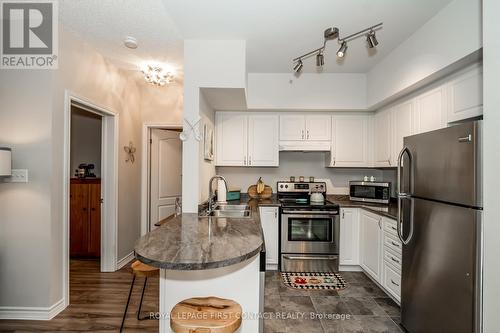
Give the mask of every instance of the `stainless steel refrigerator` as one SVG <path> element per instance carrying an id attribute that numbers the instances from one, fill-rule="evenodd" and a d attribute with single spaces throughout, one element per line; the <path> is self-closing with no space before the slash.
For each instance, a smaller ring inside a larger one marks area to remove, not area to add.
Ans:
<path id="1" fill-rule="evenodd" d="M 481 331 L 482 249 L 482 194 L 481 121 L 475 121 L 404 138 L 404 148 L 399 155 L 398 166 L 398 194 L 399 214 L 398 233 L 403 245 L 402 285 L 401 296 L 401 323 L 409 333 L 426 333 L 439 332 L 468 333 Z"/>

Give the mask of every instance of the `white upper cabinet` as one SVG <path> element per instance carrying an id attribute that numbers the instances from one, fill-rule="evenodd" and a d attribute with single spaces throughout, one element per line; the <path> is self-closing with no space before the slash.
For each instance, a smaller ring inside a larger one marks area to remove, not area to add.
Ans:
<path id="1" fill-rule="evenodd" d="M 248 116 L 242 113 L 230 112 L 221 112 L 216 114 L 216 165 L 221 166 L 245 166 L 247 163 L 247 126 Z"/>
<path id="2" fill-rule="evenodd" d="M 329 115 L 309 115 L 305 117 L 306 132 L 305 136 L 307 140 L 320 141 L 331 141 L 331 126 L 332 128 L 331 121 L 332 117 Z"/>
<path id="3" fill-rule="evenodd" d="M 333 116 L 333 125 L 332 146 L 329 167 L 365 167 L 369 166 L 368 151 L 368 128 L 369 116 L 365 115 L 340 115 L 336 116 Z"/>
<path id="4" fill-rule="evenodd" d="M 414 134 L 422 133 L 446 127 L 447 124 L 446 119 L 447 115 L 446 108 L 446 90 L 444 86 L 432 90 L 420 95 L 415 98 L 415 121 Z"/>
<path id="5" fill-rule="evenodd" d="M 274 114 L 256 114 L 229 112 L 216 112 L 216 166 L 279 166 L 278 128 L 278 116 Z"/>
<path id="6" fill-rule="evenodd" d="M 392 162 L 392 124 L 391 109 L 386 109 L 376 113 L 374 117 L 374 163 L 375 167 L 389 167 L 394 166 Z"/>
<path id="7" fill-rule="evenodd" d="M 394 127 L 393 134 L 393 139 L 392 160 L 391 164 L 397 167 L 397 159 L 400 152 L 403 148 L 404 142 L 404 137 L 409 136 L 413 134 L 414 104 L 414 100 L 412 99 L 396 106 L 392 108 L 392 115 Z"/>
<path id="8" fill-rule="evenodd" d="M 482 68 L 479 66 L 475 66 L 456 77 L 454 80 L 450 81 L 447 87 L 448 95 L 448 122 L 453 122 L 482 115 L 483 111 L 482 86 Z"/>
<path id="9" fill-rule="evenodd" d="M 279 135 L 280 141 L 299 141 L 305 139 L 305 115 L 281 115 L 279 118 L 280 125 L 279 126 Z"/>
<path id="10" fill-rule="evenodd" d="M 248 116 L 248 166 L 279 166 L 279 146 L 278 133 L 279 121 L 277 115 L 254 114 Z"/>
<path id="11" fill-rule="evenodd" d="M 282 115 L 280 118 L 280 141 L 331 141 L 331 115 Z"/>

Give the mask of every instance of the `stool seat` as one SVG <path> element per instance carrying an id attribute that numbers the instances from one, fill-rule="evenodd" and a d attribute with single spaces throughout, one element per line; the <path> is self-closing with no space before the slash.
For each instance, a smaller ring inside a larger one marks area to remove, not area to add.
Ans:
<path id="1" fill-rule="evenodd" d="M 131 265 L 131 267 L 133 274 L 137 276 L 148 277 L 155 276 L 159 271 L 159 269 L 155 267 L 150 266 L 139 261 L 140 260 L 135 260 Z"/>
<path id="2" fill-rule="evenodd" d="M 231 333 L 236 332 L 241 325 L 242 309 L 240 305 L 235 301 L 216 297 L 198 297 L 184 300 L 175 305 L 171 312 L 170 321 L 170 325 L 172 330 L 177 333 Z"/>

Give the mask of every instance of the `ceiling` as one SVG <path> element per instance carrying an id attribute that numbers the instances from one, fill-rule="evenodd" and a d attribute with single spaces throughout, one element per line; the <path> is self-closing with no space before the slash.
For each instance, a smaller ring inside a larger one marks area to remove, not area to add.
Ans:
<path id="1" fill-rule="evenodd" d="M 67 28 L 79 34 L 105 55 L 123 66 L 133 68 L 143 60 L 155 60 L 169 63 L 182 72 L 182 39 L 242 39 L 247 41 L 247 72 L 291 73 L 291 59 L 322 45 L 323 29 L 334 25 L 340 29 L 340 35 L 344 36 L 380 22 L 385 24 L 377 33 L 379 44 L 376 49 L 367 50 L 364 38 L 351 41 L 345 57 L 341 63 L 336 59 L 337 41 L 329 41 L 326 48 L 324 72 L 342 72 L 363 73 L 368 71 L 380 60 L 452 0 L 445 0 L 301 0 L 147 0 L 89 0 L 83 1 L 61 0 L 60 19 Z M 134 51 L 123 47 L 123 38 L 128 35 L 136 37 L 140 47 Z M 317 72 L 313 57 L 304 62 L 304 72 Z"/>

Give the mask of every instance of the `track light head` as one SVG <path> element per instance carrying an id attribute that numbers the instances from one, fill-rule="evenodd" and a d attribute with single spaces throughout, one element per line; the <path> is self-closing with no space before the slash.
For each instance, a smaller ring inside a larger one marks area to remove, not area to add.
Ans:
<path id="1" fill-rule="evenodd" d="M 327 28 L 324 32 L 324 36 L 325 40 L 329 40 L 337 38 L 339 34 L 339 29 L 335 27 L 329 27 L 331 28 Z"/>
<path id="2" fill-rule="evenodd" d="M 322 51 L 320 51 L 316 56 L 316 66 L 318 67 L 322 67 L 324 64 L 324 56 Z"/>
<path id="3" fill-rule="evenodd" d="M 366 35 L 367 45 L 370 48 L 372 48 L 378 45 L 378 41 L 375 35 L 375 32 L 373 31 L 371 31 Z"/>
<path id="4" fill-rule="evenodd" d="M 341 45 L 338 51 L 337 52 L 337 57 L 342 58 L 345 56 L 346 51 L 348 47 L 346 41 L 343 41 L 341 44 Z"/>
<path id="5" fill-rule="evenodd" d="M 295 64 L 293 67 L 293 69 L 295 73 L 299 73 L 302 69 L 303 68 L 303 64 L 301 59 L 299 59 Z"/>

